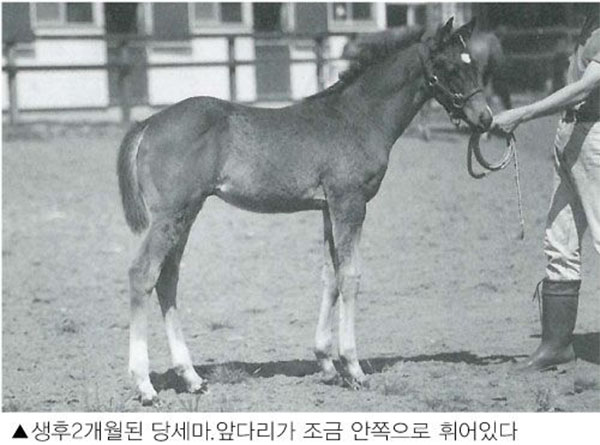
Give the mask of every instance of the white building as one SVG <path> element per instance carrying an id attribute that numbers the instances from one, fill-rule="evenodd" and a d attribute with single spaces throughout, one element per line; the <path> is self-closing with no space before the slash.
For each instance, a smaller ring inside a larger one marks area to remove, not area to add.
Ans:
<path id="1" fill-rule="evenodd" d="M 127 57 L 134 65 L 128 79 L 129 102 L 134 105 L 164 106 L 190 96 L 205 95 L 246 102 L 289 101 L 313 94 L 320 86 L 317 74 L 314 36 L 325 35 L 322 48 L 324 59 L 339 58 L 350 33 L 376 31 L 391 26 L 426 24 L 428 16 L 435 17 L 436 22 L 453 15 L 461 22 L 470 15 L 470 4 L 443 3 L 439 4 L 366 3 L 204 3 L 2 3 L 4 55 L 3 66 L 9 64 L 9 46 L 11 62 L 19 68 L 31 67 L 37 70 L 19 70 L 16 75 L 14 93 L 20 111 L 64 109 L 106 109 L 119 104 L 122 97 L 117 70 L 108 71 L 103 65 L 118 62 L 124 57 L 119 37 L 126 34 L 137 38 L 128 42 Z M 337 80 L 338 71 L 344 67 L 343 61 L 328 61 L 323 65 L 322 80 L 324 86 Z M 8 110 L 10 94 L 7 69 L 3 73 L 3 110 Z M 235 67 L 233 88 L 227 63 L 230 57 L 243 63 Z M 146 66 L 158 64 L 192 64 L 205 61 L 212 66 Z M 259 36 L 266 33 L 277 33 L 282 36 L 276 39 Z M 49 69 L 53 66 L 83 67 L 66 70 Z M 295 38 L 284 37 L 285 32 L 300 35 Z"/>

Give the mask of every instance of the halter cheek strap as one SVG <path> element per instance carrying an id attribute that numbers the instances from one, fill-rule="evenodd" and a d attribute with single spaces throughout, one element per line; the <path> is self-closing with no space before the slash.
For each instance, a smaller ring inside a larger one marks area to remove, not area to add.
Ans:
<path id="1" fill-rule="evenodd" d="M 433 91 L 433 95 L 439 100 L 440 99 L 439 95 L 434 94 L 437 92 L 450 103 L 452 110 L 461 111 L 469 99 L 476 94 L 483 90 L 480 88 L 476 88 L 466 95 L 459 93 L 452 92 L 449 88 L 440 83 L 438 77 L 434 74 L 427 76 L 428 87 Z"/>

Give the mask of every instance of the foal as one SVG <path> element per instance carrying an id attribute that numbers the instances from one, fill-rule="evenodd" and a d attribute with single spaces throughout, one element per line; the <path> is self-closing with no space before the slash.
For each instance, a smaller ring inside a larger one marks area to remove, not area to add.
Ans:
<path id="1" fill-rule="evenodd" d="M 336 85 L 297 104 L 279 109 L 252 108 L 208 97 L 191 98 L 174 105 L 135 125 L 123 139 L 118 158 L 118 178 L 127 223 L 134 232 L 148 231 L 139 252 L 130 269 L 131 311 L 129 369 L 144 404 L 150 404 L 158 396 L 150 381 L 147 345 L 147 302 L 152 291 L 156 289 L 165 324 L 174 367 L 192 393 L 203 389 L 203 380 L 195 371 L 184 340 L 176 308 L 176 292 L 180 262 L 191 227 L 206 198 L 214 195 L 235 206 L 252 211 L 269 213 L 319 210 L 323 213 L 325 260 L 323 272 L 324 289 L 317 327 L 315 352 L 326 382 L 336 381 L 338 376 L 332 360 L 332 316 L 335 303 L 340 300 L 339 335 L 339 354 L 345 381 L 357 389 L 366 379 L 357 359 L 354 328 L 355 303 L 359 287 L 359 241 L 367 203 L 377 192 L 387 168 L 391 148 L 426 100 L 434 96 L 456 119 L 461 118 L 481 132 L 490 126 L 491 116 L 480 89 L 476 68 L 470 61 L 465 43 L 471 35 L 472 22 L 453 32 L 450 20 L 433 35 L 424 36 L 421 29 L 412 29 L 390 40 L 367 47 Z"/>

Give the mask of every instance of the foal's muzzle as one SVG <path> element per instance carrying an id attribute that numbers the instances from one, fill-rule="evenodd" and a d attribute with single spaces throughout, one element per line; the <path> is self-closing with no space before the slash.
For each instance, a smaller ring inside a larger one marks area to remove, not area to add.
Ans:
<path id="1" fill-rule="evenodd" d="M 473 95 L 463 106 L 460 110 L 461 114 L 460 118 L 466 122 L 470 126 L 472 130 L 481 133 L 488 131 L 490 129 L 493 119 L 492 113 L 482 94 L 480 95 Z"/>

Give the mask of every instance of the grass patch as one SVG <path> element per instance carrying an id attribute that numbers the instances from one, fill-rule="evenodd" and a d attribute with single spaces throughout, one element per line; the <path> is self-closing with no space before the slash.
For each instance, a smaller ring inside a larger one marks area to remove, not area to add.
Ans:
<path id="1" fill-rule="evenodd" d="M 81 327 L 78 323 L 73 320 L 69 318 L 64 318 L 59 324 L 57 328 L 60 333 L 63 334 L 76 334 L 80 332 L 81 331 Z"/>
<path id="2" fill-rule="evenodd" d="M 215 367 L 209 374 L 207 377 L 208 383 L 235 384 L 239 384 L 244 382 L 250 378 L 250 376 L 245 370 L 237 368 L 227 365 L 221 365 Z"/>
<path id="3" fill-rule="evenodd" d="M 21 405 L 18 401 L 14 400 L 11 400 L 3 404 L 2 411 L 5 412 L 20 412 L 29 411 Z"/>
<path id="4" fill-rule="evenodd" d="M 226 322 L 216 321 L 212 321 L 214 322 L 209 322 L 208 325 L 209 330 L 214 332 L 215 331 L 226 329 L 233 329 L 233 327 L 230 323 Z"/>
<path id="5" fill-rule="evenodd" d="M 116 398 L 111 396 L 108 400 L 104 400 L 100 395 L 99 386 L 96 384 L 93 390 L 89 390 L 85 391 L 81 399 L 83 404 L 82 411 L 85 412 L 126 412 L 132 410 L 127 408 L 127 403 L 131 400 L 133 400 L 136 394 L 134 390 L 130 390 L 124 398 Z"/>
<path id="6" fill-rule="evenodd" d="M 178 397 L 179 402 L 185 412 L 200 412 L 201 402 L 203 395 L 201 394 L 196 394 L 191 397 Z"/>
<path id="7" fill-rule="evenodd" d="M 473 401 L 470 399 L 462 395 L 454 395 L 449 398 L 445 399 L 438 397 L 425 397 L 424 402 L 430 412 L 465 412 L 471 410 Z"/>
<path id="8" fill-rule="evenodd" d="M 554 392 L 551 388 L 545 387 L 540 387 L 535 390 L 534 394 L 535 400 L 535 404 L 536 412 L 548 412 L 553 410 L 554 406 Z"/>
<path id="9" fill-rule="evenodd" d="M 407 395 L 408 385 L 406 381 L 399 381 L 396 379 L 388 379 L 387 376 L 382 386 L 381 391 L 384 396 L 396 396 Z"/>

